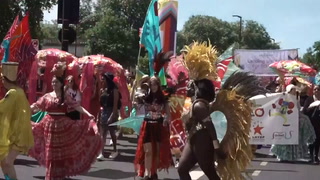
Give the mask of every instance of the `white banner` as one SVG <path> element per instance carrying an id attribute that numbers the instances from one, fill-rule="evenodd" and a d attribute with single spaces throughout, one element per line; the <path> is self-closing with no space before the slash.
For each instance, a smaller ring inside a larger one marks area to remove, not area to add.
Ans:
<path id="1" fill-rule="evenodd" d="M 250 144 L 276 144 L 285 145 L 292 144 L 290 145 L 298 144 L 299 126 L 299 110 L 298 110 L 296 97 L 292 95 L 283 93 L 274 93 L 272 94 L 267 94 L 267 96 L 260 95 L 254 97 L 249 100 L 253 103 L 252 121 L 250 135 Z"/>
<path id="2" fill-rule="evenodd" d="M 251 50 L 237 49 L 234 53 L 234 58 L 235 64 L 245 71 L 248 71 L 260 76 L 276 76 L 276 75 L 269 67 L 270 64 L 283 60 L 294 60 L 298 59 L 298 49 L 280 50 Z"/>

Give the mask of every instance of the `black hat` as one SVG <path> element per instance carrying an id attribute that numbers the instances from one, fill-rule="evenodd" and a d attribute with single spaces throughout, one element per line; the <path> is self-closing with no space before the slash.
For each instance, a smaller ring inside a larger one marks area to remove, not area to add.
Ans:
<path id="1" fill-rule="evenodd" d="M 115 76 L 111 73 L 107 72 L 107 73 L 102 74 L 107 78 L 113 81 L 114 77 Z"/>

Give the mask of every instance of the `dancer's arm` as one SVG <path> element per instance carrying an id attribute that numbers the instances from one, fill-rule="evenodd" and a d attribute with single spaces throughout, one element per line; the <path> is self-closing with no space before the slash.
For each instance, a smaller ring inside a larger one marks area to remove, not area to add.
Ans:
<path id="1" fill-rule="evenodd" d="M 30 106 L 31 110 L 32 113 L 36 113 L 40 111 L 45 111 L 46 109 L 45 110 L 46 104 L 46 95 L 48 94 L 45 94 L 41 97 L 34 103 Z"/>
<path id="2" fill-rule="evenodd" d="M 118 106 L 119 96 L 119 92 L 117 88 L 116 87 L 113 91 L 114 95 L 113 104 L 113 110 L 111 115 L 110 116 L 108 121 L 108 123 L 110 119 L 111 121 L 111 118 L 115 118 L 113 117 L 118 114 Z"/>
<path id="3" fill-rule="evenodd" d="M 73 108 L 75 109 L 75 110 L 83 114 L 86 114 L 88 117 L 93 118 L 95 117 L 86 110 L 86 109 L 81 106 L 77 106 Z"/>

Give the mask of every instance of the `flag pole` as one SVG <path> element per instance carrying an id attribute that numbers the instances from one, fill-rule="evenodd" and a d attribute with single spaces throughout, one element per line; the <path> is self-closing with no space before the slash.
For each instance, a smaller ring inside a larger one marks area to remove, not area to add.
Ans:
<path id="1" fill-rule="evenodd" d="M 134 83 L 131 90 L 130 98 L 133 103 L 133 100 L 134 96 L 137 86 L 137 82 L 138 84 L 137 79 L 138 75 L 137 75 L 139 71 L 140 58 L 142 46 L 140 42 L 139 43 L 139 49 L 138 53 L 137 62 L 135 69 L 136 71 Z"/>
<path id="2" fill-rule="evenodd" d="M 139 50 L 137 60 L 137 66 L 139 66 L 140 61 L 141 49 L 141 45 L 139 45 Z"/>

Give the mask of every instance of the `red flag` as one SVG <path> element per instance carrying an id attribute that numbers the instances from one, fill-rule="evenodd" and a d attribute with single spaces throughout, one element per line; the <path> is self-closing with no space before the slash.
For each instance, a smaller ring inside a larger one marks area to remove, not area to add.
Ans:
<path id="1" fill-rule="evenodd" d="M 31 67 L 34 60 L 34 56 L 35 56 L 37 52 L 33 45 L 32 44 L 29 26 L 29 14 L 27 13 L 25 17 L 21 20 L 21 21 L 17 26 L 17 17 L 7 35 L 7 38 L 11 38 L 10 43 L 10 50 L 8 62 L 19 62 L 18 78 L 17 80 L 20 86 L 26 91 L 27 91 L 27 83 L 28 77 L 30 73 Z"/>
<path id="2" fill-rule="evenodd" d="M 13 34 L 19 25 L 21 21 L 20 20 L 20 15 L 18 14 L 15 19 L 9 30 L 3 40 L 6 40 L 12 37 Z M 4 55 L 4 48 L 0 47 L 0 58 L 1 60 Z"/>
<path id="3" fill-rule="evenodd" d="M 19 26 L 14 34 L 21 35 L 19 38 L 14 40 L 16 42 L 12 42 L 10 49 L 10 51 L 12 47 L 14 49 L 14 53 L 11 53 L 14 57 L 13 61 L 18 62 L 19 62 L 19 64 L 18 81 L 22 88 L 26 90 L 27 90 L 27 83 L 28 77 L 30 73 L 31 67 L 34 60 L 34 56 L 36 55 L 37 51 L 33 45 L 29 27 L 29 15 L 27 12 L 27 14 L 22 20 Z"/>

